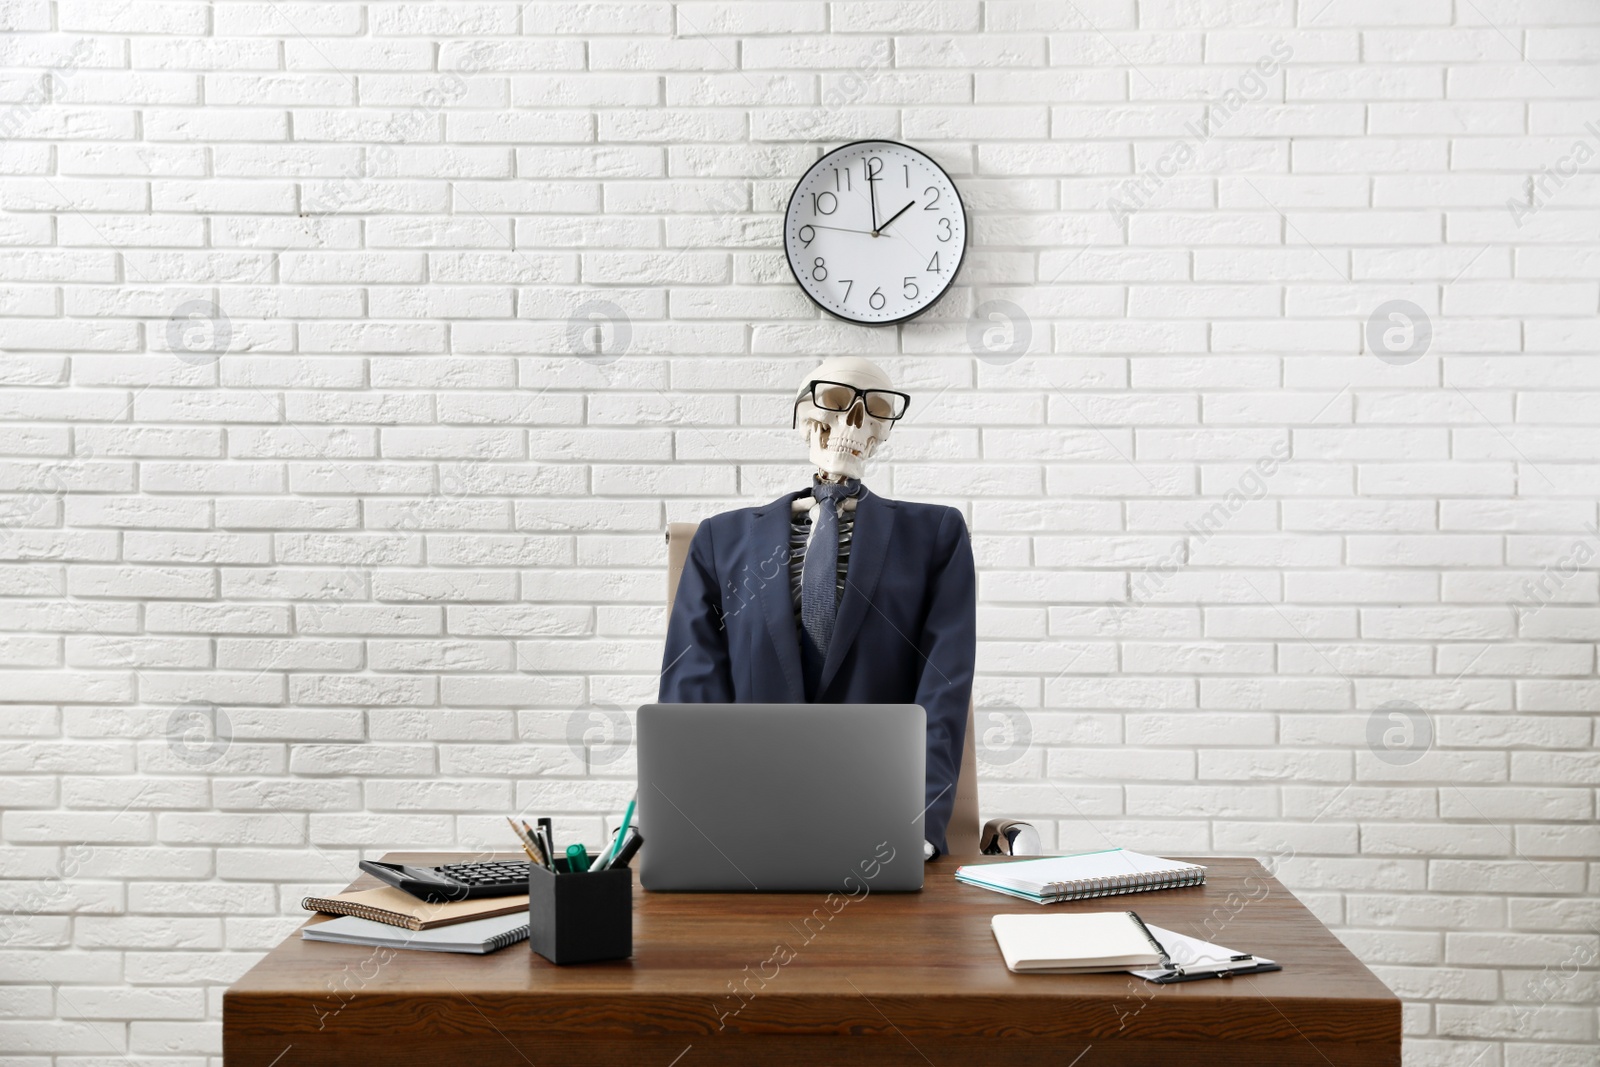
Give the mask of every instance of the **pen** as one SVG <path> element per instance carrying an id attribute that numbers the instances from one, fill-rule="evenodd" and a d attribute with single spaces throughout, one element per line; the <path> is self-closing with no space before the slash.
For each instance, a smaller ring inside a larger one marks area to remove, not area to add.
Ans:
<path id="1" fill-rule="evenodd" d="M 614 835 L 610 842 L 595 857 L 589 869 L 592 873 L 606 869 L 614 852 L 620 840 L 619 836 Z"/>
<path id="2" fill-rule="evenodd" d="M 585 872 L 589 867 L 590 862 L 585 846 L 580 843 L 569 845 L 566 851 L 569 872 Z"/>
<path id="3" fill-rule="evenodd" d="M 539 855 L 541 865 L 548 869 L 553 871 L 553 866 L 549 858 L 550 853 L 541 836 L 523 820 L 521 823 L 521 827 Z"/>
<path id="4" fill-rule="evenodd" d="M 527 822 L 523 820 L 519 836 L 528 842 L 528 848 L 533 849 L 534 861 L 549 871 L 550 863 L 550 855 L 549 851 L 534 834 L 533 829 Z M 513 824 L 512 829 L 518 829 Z"/>
<path id="5" fill-rule="evenodd" d="M 608 869 L 614 865 L 615 854 L 618 850 L 622 837 L 620 831 L 618 835 L 614 837 L 608 846 L 594 861 L 590 868 L 590 872 L 598 872 Z"/>
<path id="6" fill-rule="evenodd" d="M 556 872 L 555 860 L 556 854 L 552 820 L 546 816 L 537 820 L 539 838 L 549 862 L 548 867 L 552 872 Z"/>
<path id="7" fill-rule="evenodd" d="M 1130 910 L 1124 913 L 1134 921 L 1147 940 L 1159 955 L 1159 965 L 1165 969 L 1175 969 L 1174 965 L 1167 950 L 1153 934 L 1143 920 L 1134 912 Z"/>
<path id="8" fill-rule="evenodd" d="M 529 841 L 542 866 L 549 870 L 553 870 L 549 849 L 542 840 L 525 821 L 519 821 L 525 835 Z"/>
<path id="9" fill-rule="evenodd" d="M 607 869 L 625 867 L 643 843 L 643 838 L 636 828 L 629 828 L 627 839 L 622 842 L 616 853 L 609 862 Z"/>
<path id="10" fill-rule="evenodd" d="M 596 869 L 604 869 L 609 866 L 611 857 L 619 848 L 629 829 L 636 805 L 636 796 L 630 800 L 616 835 L 602 854 L 596 865 Z"/>

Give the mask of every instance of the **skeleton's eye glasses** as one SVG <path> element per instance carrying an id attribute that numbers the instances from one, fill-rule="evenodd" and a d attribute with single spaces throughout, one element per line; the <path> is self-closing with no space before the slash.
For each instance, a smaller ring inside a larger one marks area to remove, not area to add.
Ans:
<path id="1" fill-rule="evenodd" d="M 862 390 L 848 384 L 818 380 L 810 383 L 808 392 L 803 392 L 796 398 L 792 428 L 797 424 L 798 403 L 808 397 L 817 408 L 839 412 L 850 411 L 860 397 L 868 414 L 875 418 L 886 421 L 896 421 L 903 417 L 911 400 L 908 394 L 890 390 L 874 389 Z"/>

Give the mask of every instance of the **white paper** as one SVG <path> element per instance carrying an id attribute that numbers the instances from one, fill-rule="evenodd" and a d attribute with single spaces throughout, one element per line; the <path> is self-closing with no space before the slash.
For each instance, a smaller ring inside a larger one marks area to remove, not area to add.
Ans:
<path id="1" fill-rule="evenodd" d="M 1275 961 L 1262 957 L 1250 955 L 1148 923 L 1148 928 L 1166 951 L 1174 967 L 1179 968 L 1186 974 L 1209 974 L 1224 970 L 1247 969 L 1262 965 L 1275 966 Z M 1168 968 L 1133 970 L 1129 972 L 1139 977 L 1151 980 L 1172 976 L 1173 971 Z M 1245 960 L 1237 960 L 1232 957 L 1247 956 Z"/>

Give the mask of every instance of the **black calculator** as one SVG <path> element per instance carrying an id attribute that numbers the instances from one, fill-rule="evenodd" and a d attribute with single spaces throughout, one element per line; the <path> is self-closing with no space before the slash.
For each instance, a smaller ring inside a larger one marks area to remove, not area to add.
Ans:
<path id="1" fill-rule="evenodd" d="M 362 860 L 359 868 L 383 881 L 425 901 L 437 903 L 525 894 L 529 891 L 529 861 L 490 861 L 447 864 L 436 867 L 422 867 Z"/>

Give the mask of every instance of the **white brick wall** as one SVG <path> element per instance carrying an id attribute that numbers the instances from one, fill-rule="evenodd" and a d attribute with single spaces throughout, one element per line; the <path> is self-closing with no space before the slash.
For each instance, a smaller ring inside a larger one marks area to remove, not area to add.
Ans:
<path id="1" fill-rule="evenodd" d="M 1596 642 L 1600 251 L 1600 7 L 1591 0 L 1153 0 L 687 3 L 0 0 L 0 694 L 0 1056 L 17 1065 L 217 1057 L 220 990 L 298 923 L 300 896 L 344 883 L 363 851 L 507 843 L 498 817 L 515 806 L 559 812 L 565 837 L 595 839 L 632 790 L 627 709 L 653 696 L 662 627 L 663 524 L 765 500 L 805 479 L 785 397 L 804 365 L 835 351 L 878 357 L 917 398 L 869 482 L 884 493 L 963 507 L 979 560 L 985 808 L 1034 820 L 1054 845 L 1260 855 L 1406 1002 L 1407 1064 L 1550 1067 L 1593 1064 L 1600 948 Z M 968 202 L 973 240 L 958 291 L 913 325 L 875 331 L 820 318 L 790 279 L 777 243 L 779 212 L 795 179 L 823 148 L 870 135 L 913 141 L 951 170 Z M 1413 304 L 1411 342 L 1379 316 L 1391 300 Z"/>

